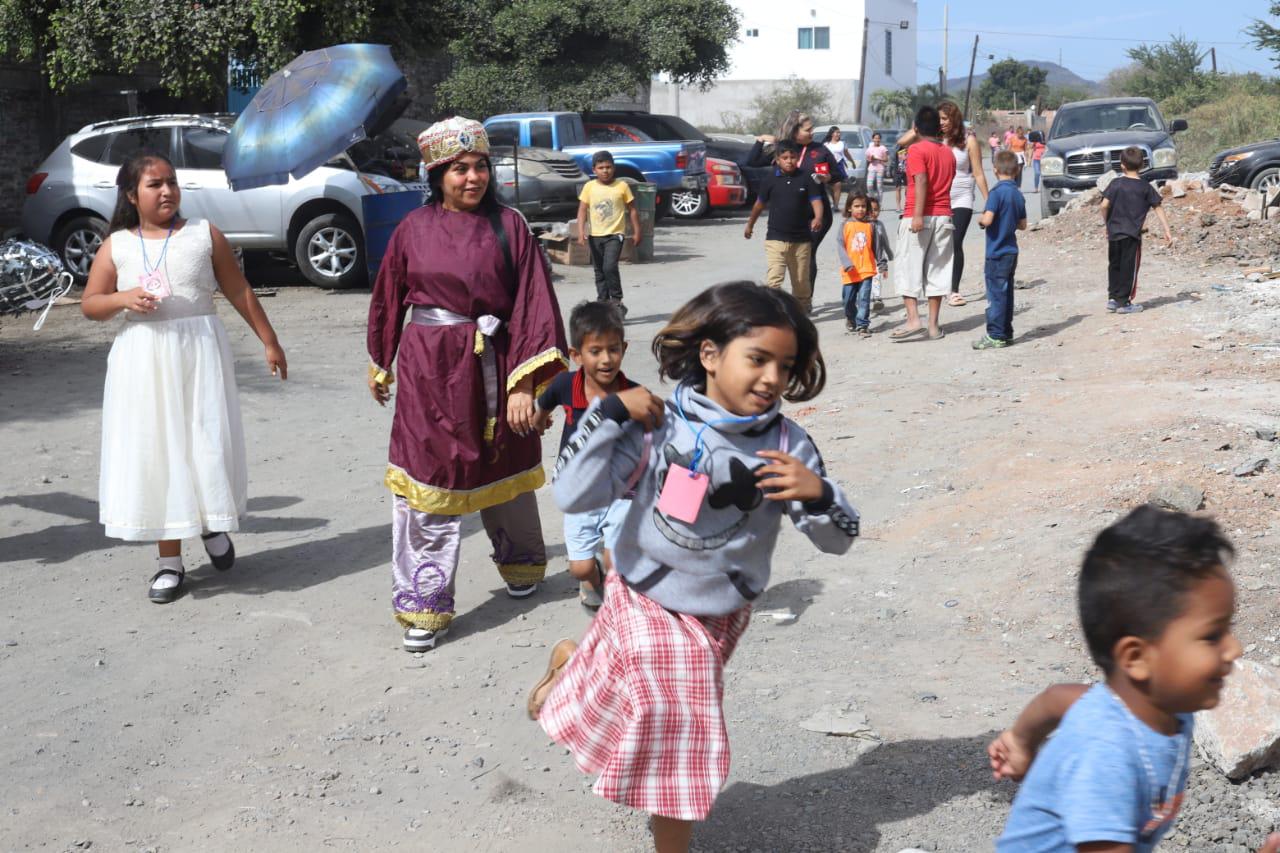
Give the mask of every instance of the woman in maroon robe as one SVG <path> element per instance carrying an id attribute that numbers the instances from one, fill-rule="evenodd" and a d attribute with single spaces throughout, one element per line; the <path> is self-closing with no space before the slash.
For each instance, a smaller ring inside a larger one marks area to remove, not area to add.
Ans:
<path id="1" fill-rule="evenodd" d="M 513 598 L 531 595 L 545 575 L 546 556 L 534 490 L 544 483 L 539 436 L 532 426 L 533 399 L 567 363 L 563 326 L 548 272 L 534 238 L 520 213 L 498 204 L 491 179 L 487 137 L 480 123 L 455 117 L 435 124 L 419 137 L 432 191 L 430 203 L 406 216 L 392 236 L 373 288 L 368 323 L 371 392 L 380 405 L 388 401 L 393 380 L 398 388 L 385 484 L 393 492 L 393 604 L 397 621 L 406 627 L 404 646 L 409 651 L 428 651 L 446 632 L 454 614 L 454 583 L 459 554 L 461 516 L 478 511 L 494 548 L 492 557 Z M 390 370 L 398 354 L 397 377 Z"/>

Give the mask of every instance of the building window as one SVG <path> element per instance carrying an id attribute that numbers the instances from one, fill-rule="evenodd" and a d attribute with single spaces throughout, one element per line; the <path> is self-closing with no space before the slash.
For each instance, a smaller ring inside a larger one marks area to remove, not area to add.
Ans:
<path id="1" fill-rule="evenodd" d="M 884 47 L 885 61 L 885 76 L 892 77 L 892 30 L 885 30 L 885 43 Z"/>
<path id="2" fill-rule="evenodd" d="M 830 49 L 829 27 L 815 27 L 813 28 L 798 28 L 798 49 Z"/>
<path id="3" fill-rule="evenodd" d="M 745 37 L 759 37 L 759 30 L 754 28 L 750 29 L 745 29 Z"/>

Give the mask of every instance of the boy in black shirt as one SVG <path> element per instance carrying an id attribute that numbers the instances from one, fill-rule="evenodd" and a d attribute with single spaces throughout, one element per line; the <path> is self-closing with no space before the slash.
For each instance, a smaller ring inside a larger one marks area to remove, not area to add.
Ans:
<path id="1" fill-rule="evenodd" d="M 1149 211 L 1154 207 L 1164 229 L 1166 245 L 1173 246 L 1173 239 L 1159 192 L 1139 175 L 1144 155 L 1140 148 L 1131 145 L 1121 153 L 1122 176 L 1113 180 L 1103 192 L 1102 210 L 1109 243 L 1109 298 L 1106 311 L 1122 314 L 1142 312 L 1143 305 L 1131 302 L 1136 293 L 1137 279 L 1141 258 L 1143 224 Z"/>
<path id="2" fill-rule="evenodd" d="M 536 400 L 535 428 L 542 432 L 549 426 L 553 412 L 557 407 L 564 408 L 565 418 L 560 444 L 561 451 L 575 432 L 582 416 L 593 401 L 633 386 L 620 369 L 627 346 L 624 337 L 623 318 L 616 304 L 601 302 L 582 302 L 572 310 L 569 322 L 570 356 L 579 367 L 576 371 L 559 373 Z M 609 554 L 629 501 L 619 500 L 609 507 L 580 513 L 567 513 L 564 518 L 565 540 L 570 573 L 580 581 L 580 600 L 586 607 L 597 608 L 602 604 L 604 573 L 608 567 Z M 603 544 L 605 565 L 596 557 L 597 550 Z"/>
<path id="3" fill-rule="evenodd" d="M 812 244 L 811 232 L 821 231 L 824 217 L 824 185 L 798 170 L 800 149 L 794 142 L 782 141 L 777 144 L 775 155 L 776 173 L 763 182 L 744 231 L 744 238 L 751 239 L 755 223 L 764 209 L 769 208 L 768 226 L 765 243 L 767 267 L 766 286 L 780 288 L 786 274 L 790 275 L 792 292 L 807 313 L 811 310 L 812 284 L 810 279 Z"/>

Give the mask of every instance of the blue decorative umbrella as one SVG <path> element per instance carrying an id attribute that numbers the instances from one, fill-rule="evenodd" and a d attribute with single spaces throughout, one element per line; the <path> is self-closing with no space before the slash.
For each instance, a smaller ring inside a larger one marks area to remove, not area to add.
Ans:
<path id="1" fill-rule="evenodd" d="M 287 183 L 290 177 L 302 177 L 376 131 L 408 84 L 385 45 L 343 44 L 303 53 L 268 79 L 236 121 L 224 150 L 224 169 L 233 190 Z"/>

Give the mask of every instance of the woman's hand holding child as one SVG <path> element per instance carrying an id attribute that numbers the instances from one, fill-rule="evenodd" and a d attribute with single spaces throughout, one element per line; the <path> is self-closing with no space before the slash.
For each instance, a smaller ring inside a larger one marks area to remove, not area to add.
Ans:
<path id="1" fill-rule="evenodd" d="M 821 498 L 823 494 L 823 483 L 819 476 L 796 458 L 780 451 L 772 450 L 766 450 L 757 452 L 758 456 L 774 461 L 756 470 L 756 478 L 768 480 L 761 484 L 766 499 L 776 501 L 792 501 L 809 502 Z"/>

